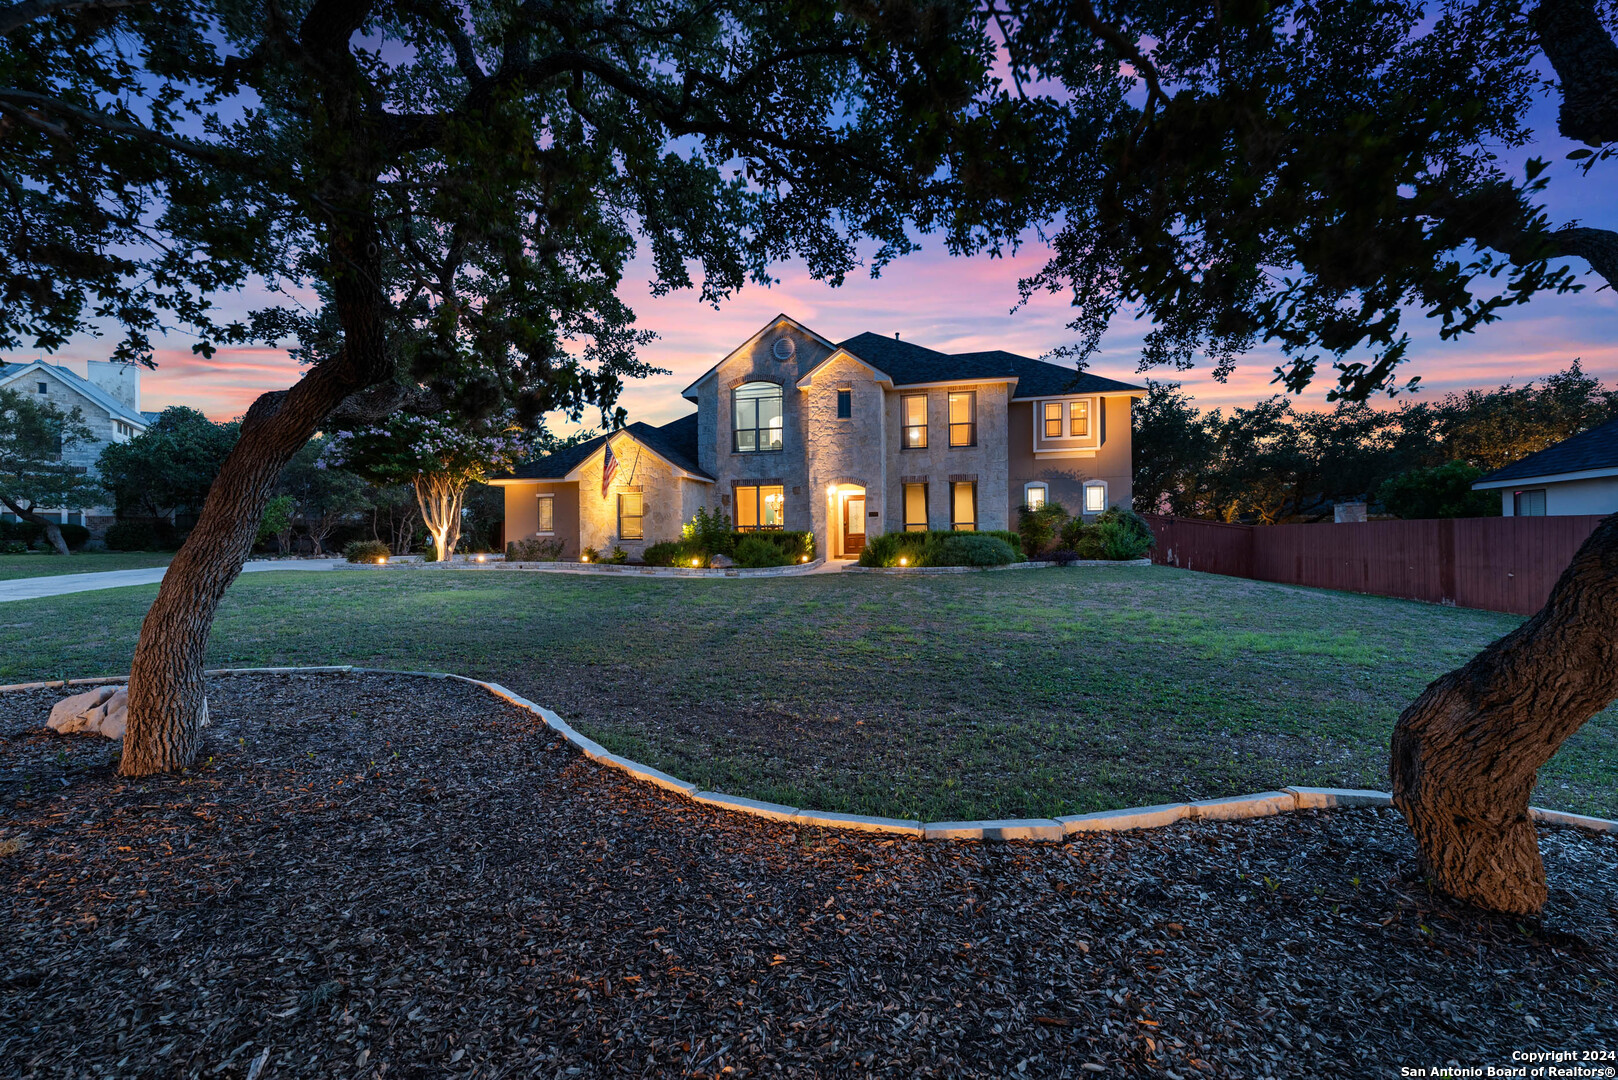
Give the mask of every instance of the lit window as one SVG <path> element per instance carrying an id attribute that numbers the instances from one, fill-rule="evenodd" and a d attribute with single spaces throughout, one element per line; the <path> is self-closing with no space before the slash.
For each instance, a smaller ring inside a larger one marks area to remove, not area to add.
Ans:
<path id="1" fill-rule="evenodd" d="M 1053 439 L 1062 437 L 1063 431 L 1062 402 L 1047 402 L 1044 406 L 1044 437 Z"/>
<path id="2" fill-rule="evenodd" d="M 643 494 L 639 492 L 623 492 L 618 495 L 619 538 L 623 540 L 638 540 L 644 538 L 643 523 Z"/>
<path id="3" fill-rule="evenodd" d="M 952 482 L 952 519 L 951 528 L 956 530 L 971 531 L 976 530 L 976 483 L 971 481 Z"/>
<path id="4" fill-rule="evenodd" d="M 738 531 L 777 530 L 784 528 L 784 488 L 780 486 L 738 486 L 735 490 L 736 527 Z"/>
<path id="5" fill-rule="evenodd" d="M 838 389 L 837 394 L 837 418 L 842 419 L 852 418 L 852 389 Z"/>
<path id="6" fill-rule="evenodd" d="M 1546 491 L 1541 489 L 1514 492 L 1514 516 L 1546 516 Z"/>
<path id="7" fill-rule="evenodd" d="M 537 527 L 536 531 L 541 534 L 550 534 L 554 532 L 554 494 L 540 494 L 538 498 Z"/>
<path id="8" fill-rule="evenodd" d="M 1085 513 L 1101 513 L 1107 509 L 1107 493 L 1106 484 L 1097 482 L 1084 485 L 1084 507 Z"/>
<path id="9" fill-rule="evenodd" d="M 755 382 L 737 387 L 733 392 L 734 450 L 738 452 L 781 450 L 783 445 L 783 392 L 780 384 Z"/>
<path id="10" fill-rule="evenodd" d="M 949 446 L 954 447 L 967 447 L 976 445 L 975 416 L 975 391 L 949 393 L 948 398 L 949 420 Z"/>
<path id="11" fill-rule="evenodd" d="M 1090 437 L 1090 403 L 1086 401 L 1074 401 L 1069 404 L 1069 433 L 1071 437 Z"/>
<path id="12" fill-rule="evenodd" d="M 1025 494 L 1024 505 L 1031 510 L 1038 510 L 1043 508 L 1047 501 L 1047 485 L 1043 483 L 1030 483 L 1025 486 Z"/>
<path id="13" fill-rule="evenodd" d="M 929 486 L 925 483 L 905 483 L 903 487 L 904 509 L 904 529 L 908 532 L 917 532 L 926 531 L 928 527 L 927 498 Z"/>
<path id="14" fill-rule="evenodd" d="M 919 449 L 927 447 L 927 399 L 925 394 L 903 396 L 902 404 L 903 448 L 908 449 Z"/>

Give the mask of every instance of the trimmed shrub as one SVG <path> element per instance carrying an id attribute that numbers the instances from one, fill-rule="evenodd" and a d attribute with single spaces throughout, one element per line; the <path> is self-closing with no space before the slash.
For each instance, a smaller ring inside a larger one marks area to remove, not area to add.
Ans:
<path id="1" fill-rule="evenodd" d="M 977 567 L 1007 565 L 1018 561 L 1012 546 L 999 536 L 981 532 L 957 532 L 945 536 L 936 542 L 927 553 L 927 566 L 960 566 Z"/>
<path id="2" fill-rule="evenodd" d="M 794 561 L 782 547 L 772 542 L 772 538 L 760 533 L 748 533 L 736 544 L 734 558 L 737 565 L 741 567 L 772 567 L 789 565 Z"/>
<path id="3" fill-rule="evenodd" d="M 758 538 L 774 546 L 781 554 L 785 562 L 760 565 L 783 565 L 814 558 L 814 538 L 812 533 L 807 531 L 762 530 L 730 533 L 730 547 L 726 551 L 735 551 L 743 541 L 749 538 Z"/>
<path id="4" fill-rule="evenodd" d="M 620 546 L 615 545 L 610 555 L 602 561 L 615 565 L 623 565 L 628 563 L 628 553 Z"/>
<path id="5" fill-rule="evenodd" d="M 1076 551 L 1064 548 L 1058 548 L 1048 553 L 1044 557 L 1062 567 L 1067 567 L 1081 558 Z"/>
<path id="6" fill-rule="evenodd" d="M 343 550 L 344 557 L 348 563 L 373 563 L 390 556 L 391 552 L 387 544 L 378 540 L 356 540 L 347 544 Z"/>
<path id="7" fill-rule="evenodd" d="M 79 550 L 83 548 L 90 538 L 90 532 L 88 528 L 82 525 L 65 523 L 58 526 L 64 541 L 71 550 Z"/>
<path id="8" fill-rule="evenodd" d="M 7 555 L 16 555 L 27 554 L 29 549 L 27 544 L 19 540 L 0 540 L 0 554 Z"/>
<path id="9" fill-rule="evenodd" d="M 679 564 L 682 546 L 680 541 L 663 541 L 648 546 L 643 553 L 643 561 L 650 566 L 672 566 Z M 683 561 L 688 565 L 689 557 Z"/>
<path id="10" fill-rule="evenodd" d="M 506 560 L 516 562 L 547 562 L 560 560 L 566 548 L 566 539 L 557 538 L 532 537 L 507 543 Z"/>
<path id="11" fill-rule="evenodd" d="M 159 520 L 133 519 L 118 521 L 108 529 L 105 538 L 106 546 L 112 550 L 135 551 L 155 551 L 174 550 L 179 546 L 173 530 L 167 523 Z"/>
<path id="12" fill-rule="evenodd" d="M 34 522 L 20 521 L 0 521 L 0 542 L 21 544 L 24 551 L 43 537 L 43 527 Z"/>
<path id="13" fill-rule="evenodd" d="M 1019 534 L 1002 531 L 929 531 L 888 533 L 869 539 L 859 558 L 859 565 L 875 567 L 897 567 L 902 557 L 906 566 L 958 566 L 1001 565 L 1022 560 Z M 947 542 L 965 538 L 973 538 L 994 543 L 944 547 Z M 956 560 L 967 558 L 990 558 L 987 562 Z"/>

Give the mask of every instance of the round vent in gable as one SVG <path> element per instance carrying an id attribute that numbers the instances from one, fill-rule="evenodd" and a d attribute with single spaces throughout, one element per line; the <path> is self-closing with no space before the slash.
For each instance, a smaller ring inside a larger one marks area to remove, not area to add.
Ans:
<path id="1" fill-rule="evenodd" d="M 772 354 L 777 360 L 784 361 L 791 360 L 795 353 L 795 343 L 789 338 L 783 336 L 775 340 L 772 346 Z"/>

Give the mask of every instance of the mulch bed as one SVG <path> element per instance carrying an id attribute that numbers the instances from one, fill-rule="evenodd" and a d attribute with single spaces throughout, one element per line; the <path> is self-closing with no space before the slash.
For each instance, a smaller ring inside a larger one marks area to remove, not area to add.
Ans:
<path id="1" fill-rule="evenodd" d="M 1564 829 L 1541 830 L 1553 898 L 1541 925 L 1493 918 L 1432 898 L 1414 873 L 1414 849 L 1391 811 L 1343 811 L 1086 838 L 1066 846 L 931 844 L 761 823 L 673 798 L 584 760 L 529 715 L 462 683 L 372 675 L 221 677 L 210 688 L 209 762 L 183 776 L 131 782 L 114 775 L 115 746 L 97 738 L 56 736 L 39 726 L 58 691 L 0 694 L 0 848 L 22 846 L 0 859 L 0 1061 L 11 1076 L 429 1077 L 722 1076 L 1393 1076 L 1401 1066 L 1505 1064 L 1514 1050 L 1618 1048 L 1618 841 Z"/>

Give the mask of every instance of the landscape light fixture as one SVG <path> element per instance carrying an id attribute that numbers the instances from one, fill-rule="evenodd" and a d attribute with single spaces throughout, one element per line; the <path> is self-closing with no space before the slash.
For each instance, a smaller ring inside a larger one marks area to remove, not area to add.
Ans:
<path id="1" fill-rule="evenodd" d="M 586 563 L 590 561 L 588 555 L 581 555 L 581 562 Z"/>
<path id="2" fill-rule="evenodd" d="M 386 557 L 379 557 L 376 561 L 378 565 L 383 565 L 387 562 Z"/>
<path id="3" fill-rule="evenodd" d="M 693 568 L 701 568 L 701 558 L 694 558 L 692 562 Z"/>
<path id="4" fill-rule="evenodd" d="M 902 556 L 898 560 L 900 566 L 902 567 L 907 565 L 907 558 Z"/>

